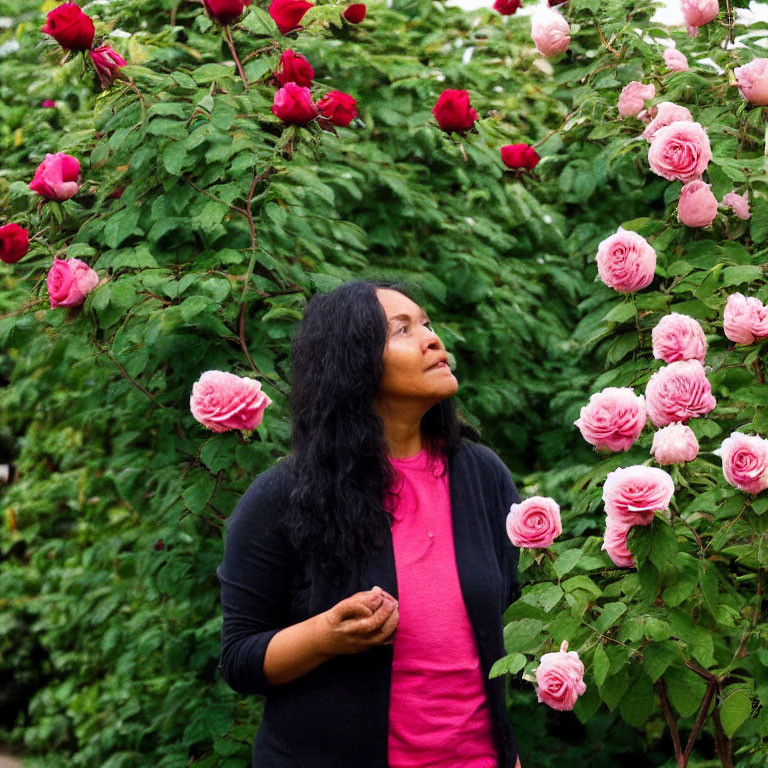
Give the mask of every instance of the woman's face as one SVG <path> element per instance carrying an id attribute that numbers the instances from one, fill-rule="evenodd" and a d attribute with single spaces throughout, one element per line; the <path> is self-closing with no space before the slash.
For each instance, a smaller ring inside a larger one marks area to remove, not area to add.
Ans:
<path id="1" fill-rule="evenodd" d="M 390 400 L 421 400 L 426 408 L 454 395 L 458 389 L 458 382 L 445 361 L 435 367 L 436 362 L 446 360 L 445 347 L 432 328 L 428 318 L 421 307 L 403 294 L 392 289 L 378 288 L 376 293 L 388 319 L 387 341 L 383 356 L 383 372 L 379 384 L 378 397 Z"/>

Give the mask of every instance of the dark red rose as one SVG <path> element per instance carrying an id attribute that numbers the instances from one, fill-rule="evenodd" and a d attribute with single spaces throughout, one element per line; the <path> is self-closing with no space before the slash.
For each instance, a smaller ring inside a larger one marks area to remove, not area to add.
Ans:
<path id="1" fill-rule="evenodd" d="M 514 169 L 524 169 L 531 170 L 536 166 L 540 159 L 538 153 L 529 145 L 525 143 L 512 144 L 501 147 L 501 157 L 504 164 L 508 167 Z"/>
<path id="2" fill-rule="evenodd" d="M 41 31 L 52 36 L 64 49 L 77 51 L 89 49 L 92 45 L 95 31 L 93 22 L 89 16 L 83 12 L 75 2 L 67 2 L 51 10 L 47 15 L 46 23 L 41 27 Z"/>
<path id="3" fill-rule="evenodd" d="M 119 187 L 112 191 L 107 197 L 117 199 L 121 198 L 124 191 L 124 187 Z"/>
<path id="4" fill-rule="evenodd" d="M 323 118 L 329 121 L 334 125 L 342 127 L 348 126 L 353 119 L 357 116 L 356 100 L 348 94 L 338 91 L 331 91 L 321 98 L 317 103 L 317 105 Z"/>
<path id="5" fill-rule="evenodd" d="M 275 22 L 280 32 L 284 35 L 293 30 L 300 28 L 300 23 L 303 17 L 309 9 L 313 7 L 313 3 L 307 2 L 304 0 L 272 0 L 268 10 L 269 14 Z"/>
<path id="6" fill-rule="evenodd" d="M 275 75 L 276 79 L 283 85 L 289 82 L 294 82 L 299 85 L 305 87 L 311 87 L 312 80 L 314 76 L 314 69 L 307 59 L 302 54 L 293 52 L 290 48 L 282 53 Z"/>
<path id="7" fill-rule="evenodd" d="M 227 25 L 239 17 L 243 12 L 245 7 L 250 5 L 251 0 L 202 0 L 205 9 L 210 17 L 215 21 L 223 25 Z"/>
<path id="8" fill-rule="evenodd" d="M 313 101 L 309 88 L 300 86 L 293 82 L 289 82 L 276 92 L 272 108 L 272 112 L 283 121 L 290 124 L 305 125 L 318 115 L 318 107 Z"/>
<path id="9" fill-rule="evenodd" d="M 29 238 L 28 231 L 13 222 L 4 226 L 0 226 L 0 260 L 6 263 L 16 263 L 28 252 L 29 248 L 28 242 Z"/>
<path id="10" fill-rule="evenodd" d="M 441 129 L 449 133 L 454 131 L 461 133 L 471 128 L 477 118 L 477 113 L 470 105 L 468 92 L 464 90 L 445 89 L 441 94 L 432 111 Z"/>
<path id="11" fill-rule="evenodd" d="M 568 0 L 548 0 L 549 5 L 550 7 L 559 5 L 564 4 L 568 2 Z"/>
<path id="12" fill-rule="evenodd" d="M 495 0 L 493 7 L 496 11 L 503 15 L 512 15 L 520 8 L 522 3 L 521 0 Z"/>
<path id="13" fill-rule="evenodd" d="M 342 13 L 343 18 L 349 22 L 355 24 L 362 22 L 365 18 L 367 9 L 365 4 L 359 3 L 355 3 L 348 6 Z"/>
<path id="14" fill-rule="evenodd" d="M 118 53 L 108 45 L 103 45 L 89 50 L 89 55 L 93 65 L 99 77 L 102 89 L 106 89 L 112 83 L 119 68 L 127 64 L 126 60 Z"/>

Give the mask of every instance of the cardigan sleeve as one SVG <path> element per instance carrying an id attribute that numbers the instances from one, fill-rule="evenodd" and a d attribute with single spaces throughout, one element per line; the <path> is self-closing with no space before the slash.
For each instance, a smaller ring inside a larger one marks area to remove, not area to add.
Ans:
<path id="1" fill-rule="evenodd" d="M 275 518 L 282 505 L 275 483 L 271 482 L 275 472 L 269 471 L 256 478 L 240 500 L 227 523 L 223 559 L 216 571 L 221 585 L 222 619 L 220 669 L 227 684 L 241 694 L 267 694 L 272 688 L 265 678 L 263 668 L 267 645 L 275 634 L 289 624 L 289 604 L 293 561 L 286 541 L 277 528 Z"/>

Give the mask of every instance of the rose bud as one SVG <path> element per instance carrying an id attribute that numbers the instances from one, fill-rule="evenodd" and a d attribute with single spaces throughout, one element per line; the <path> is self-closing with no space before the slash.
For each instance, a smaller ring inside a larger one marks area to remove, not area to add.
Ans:
<path id="1" fill-rule="evenodd" d="M 227 25 L 242 15 L 245 7 L 250 5 L 251 0 L 202 0 L 205 9 L 211 19 L 222 25 Z"/>
<path id="2" fill-rule="evenodd" d="M 307 59 L 301 53 L 296 53 L 290 49 L 288 49 L 282 53 L 275 75 L 276 78 L 283 86 L 289 82 L 293 82 L 302 87 L 311 87 L 312 81 L 314 77 L 314 69 Z"/>
<path id="3" fill-rule="evenodd" d="M 644 399 L 643 395 L 636 395 L 632 387 L 606 387 L 601 392 L 591 394 L 588 405 L 581 407 L 579 419 L 573 422 L 578 428 L 586 441 L 600 450 L 613 451 L 628 451 L 640 435 L 647 421 Z"/>
<path id="4" fill-rule="evenodd" d="M 106 89 L 112 83 L 119 68 L 126 65 L 127 61 L 124 58 L 108 45 L 103 45 L 89 50 L 89 55 L 95 69 L 99 77 L 102 89 Z"/>
<path id="5" fill-rule="evenodd" d="M 748 63 L 733 70 L 741 98 L 757 106 L 768 106 L 768 58 L 756 58 Z"/>
<path id="6" fill-rule="evenodd" d="M 707 348 L 707 342 L 701 324 L 696 319 L 684 314 L 673 312 L 661 318 L 652 331 L 652 348 L 654 358 L 662 360 L 667 363 L 690 359 L 697 359 L 704 364 Z"/>
<path id="7" fill-rule="evenodd" d="M 720 204 L 726 207 L 731 207 L 736 216 L 743 220 L 748 220 L 751 216 L 748 201 L 748 192 L 744 192 L 741 196 L 734 191 L 725 194 Z"/>
<path id="8" fill-rule="evenodd" d="M 272 112 L 285 123 L 300 125 L 305 125 L 317 117 L 319 110 L 312 98 L 309 88 L 300 86 L 293 82 L 289 82 L 276 91 L 272 108 Z"/>
<path id="9" fill-rule="evenodd" d="M 313 3 L 306 2 L 306 0 L 272 0 L 268 10 L 269 14 L 275 22 L 281 34 L 285 35 L 294 30 L 300 28 L 300 23 L 303 17 L 309 9 L 313 7 Z"/>
<path id="10" fill-rule="evenodd" d="M 521 6 L 523 0 L 495 0 L 492 8 L 502 15 L 513 15 Z"/>
<path id="11" fill-rule="evenodd" d="M 635 566 L 634 558 L 627 546 L 627 540 L 628 534 L 632 526 L 623 524 L 616 520 L 607 517 L 603 543 L 600 549 L 607 552 L 609 557 L 615 566 L 625 568 Z"/>
<path id="12" fill-rule="evenodd" d="M 531 36 L 539 53 L 548 57 L 553 57 L 567 50 L 571 41 L 569 24 L 562 14 L 558 11 L 542 4 L 538 6 L 532 17 Z"/>
<path id="13" fill-rule="evenodd" d="M 688 109 L 670 102 L 660 102 L 656 107 L 656 115 L 646 127 L 641 135 L 650 143 L 659 129 L 677 121 L 688 122 L 693 122 L 692 115 Z"/>
<path id="14" fill-rule="evenodd" d="M 651 376 L 646 386 L 645 395 L 646 408 L 649 417 L 655 426 L 663 426 L 675 422 L 685 422 L 692 418 L 697 418 L 710 412 L 716 407 L 716 401 L 711 392 L 711 387 L 705 373 L 703 365 L 696 358 L 671 363 L 657 371 Z"/>
<path id="15" fill-rule="evenodd" d="M 533 170 L 540 160 L 538 153 L 529 145 L 525 143 L 520 143 L 516 144 L 502 146 L 500 151 L 502 162 L 508 167 L 514 169 L 520 169 Z"/>
<path id="16" fill-rule="evenodd" d="M 681 423 L 673 423 L 655 432 L 653 437 L 651 452 L 658 464 L 666 465 L 689 462 L 695 459 L 699 451 L 699 443 L 694 433 L 690 427 Z"/>
<path id="17" fill-rule="evenodd" d="M 652 521 L 655 511 L 663 511 L 667 509 L 675 490 L 671 476 L 664 470 L 643 465 L 634 465 L 626 468 L 619 467 L 608 474 L 604 483 L 602 497 L 609 522 L 626 526 L 637 525 L 647 525 Z"/>
<path id="18" fill-rule="evenodd" d="M 465 90 L 444 89 L 440 95 L 432 111 L 435 118 L 440 128 L 447 133 L 455 132 L 462 133 L 472 128 L 478 116 L 475 109 L 470 106 L 469 93 Z"/>
<path id="19" fill-rule="evenodd" d="M 94 289 L 99 283 L 98 274 L 84 262 L 76 258 L 64 259 L 55 256 L 54 263 L 47 274 L 47 287 L 51 308 L 79 306 L 83 303 L 86 295 Z"/>
<path id="20" fill-rule="evenodd" d="M 675 48 L 668 47 L 664 50 L 663 55 L 665 63 L 670 71 L 689 71 L 689 66 L 686 56 Z"/>
<path id="21" fill-rule="evenodd" d="M 119 199 L 121 198 L 124 191 L 124 187 L 119 187 L 109 193 L 108 197 L 114 199 Z"/>
<path id="22" fill-rule="evenodd" d="M 535 672 L 537 684 L 535 691 L 539 703 L 544 703 L 556 710 L 563 711 L 572 710 L 579 696 L 586 692 L 586 685 L 583 681 L 584 667 L 577 652 L 567 652 L 569 641 L 563 641 L 558 652 L 543 654 Z"/>
<path id="23" fill-rule="evenodd" d="M 702 227 L 709 226 L 714 220 L 717 214 L 718 204 L 716 199 L 710 188 L 711 186 L 700 179 L 696 179 L 687 183 L 682 187 L 679 198 L 677 215 L 680 222 L 689 227 Z"/>
<path id="24" fill-rule="evenodd" d="M 618 102 L 618 110 L 621 117 L 636 116 L 644 107 L 644 102 L 655 97 L 655 88 L 653 84 L 644 85 L 641 81 L 632 81 L 622 89 Z"/>
<path id="25" fill-rule="evenodd" d="M 625 230 L 619 225 L 617 232 L 599 243 L 596 260 L 600 279 L 608 286 L 619 292 L 630 293 L 647 287 L 653 280 L 656 267 L 656 252 L 642 236 L 632 231 Z"/>
<path id="26" fill-rule="evenodd" d="M 359 3 L 355 3 L 348 6 L 342 13 L 342 17 L 347 21 L 354 24 L 361 23 L 365 18 L 367 9 L 365 4 Z"/>
<path id="27" fill-rule="evenodd" d="M 50 200 L 63 201 L 73 197 L 80 188 L 79 180 L 80 164 L 76 158 L 64 153 L 47 154 L 42 163 L 37 167 L 32 181 L 28 185 L 31 190 Z"/>
<path id="28" fill-rule="evenodd" d="M 559 506 L 551 497 L 533 496 L 517 504 L 512 504 L 506 519 L 506 531 L 510 540 L 515 546 L 525 548 L 545 548 L 551 546 L 554 539 L 562 533 L 562 529 Z"/>
<path id="29" fill-rule="evenodd" d="M 768 308 L 756 297 L 747 297 L 737 292 L 729 295 L 724 309 L 723 326 L 726 337 L 737 344 L 744 345 L 752 344 L 768 336 Z"/>
<path id="30" fill-rule="evenodd" d="M 648 162 L 653 172 L 669 180 L 679 180 L 685 183 L 699 178 L 706 169 L 708 163 L 712 156 L 709 140 L 703 128 L 698 122 L 675 121 L 656 131 L 648 151 Z"/>
<path id="31" fill-rule="evenodd" d="M 219 433 L 235 429 L 244 430 L 254 430 L 261 424 L 265 409 L 273 402 L 261 389 L 261 383 L 254 379 L 216 370 L 210 370 L 203 373 L 194 385 L 190 399 L 190 410 L 195 419 L 212 431 Z"/>
<path id="32" fill-rule="evenodd" d="M 699 31 L 695 28 L 706 25 L 717 17 L 719 10 L 719 5 L 718 0 L 681 0 L 680 5 L 689 32 L 693 37 Z M 694 28 L 696 32 L 692 34 L 690 28 Z"/>
<path id="33" fill-rule="evenodd" d="M 47 99 L 42 102 L 41 106 L 44 108 L 55 108 L 56 104 L 54 100 Z"/>
<path id="34" fill-rule="evenodd" d="M 15 223 L 10 223 L 0 227 L 0 260 L 9 264 L 18 262 L 29 251 L 29 234 L 27 230 Z"/>
<path id="35" fill-rule="evenodd" d="M 757 494 L 768 488 L 768 441 L 757 435 L 748 435 L 738 432 L 732 432 L 713 453 L 721 458 L 724 477 L 726 481 L 738 489 L 750 494 Z"/>
<path id="36" fill-rule="evenodd" d="M 317 102 L 317 106 L 323 119 L 330 121 L 334 126 L 347 127 L 357 115 L 356 100 L 348 94 L 338 91 L 331 91 L 324 96 Z"/>
<path id="37" fill-rule="evenodd" d="M 89 49 L 93 42 L 95 30 L 93 22 L 89 16 L 83 12 L 75 2 L 67 2 L 52 9 L 47 15 L 46 22 L 41 28 L 42 32 L 51 36 L 65 49 L 78 51 Z"/>

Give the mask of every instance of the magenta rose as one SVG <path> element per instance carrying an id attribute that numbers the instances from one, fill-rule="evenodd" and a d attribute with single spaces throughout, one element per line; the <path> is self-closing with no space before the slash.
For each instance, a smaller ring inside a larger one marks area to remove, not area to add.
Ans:
<path id="1" fill-rule="evenodd" d="M 655 432 L 651 448 L 651 452 L 658 464 L 667 465 L 693 461 L 699 453 L 699 444 L 695 435 L 690 427 L 681 423 L 673 423 Z"/>
<path id="2" fill-rule="evenodd" d="M 648 151 L 648 162 L 653 172 L 669 180 L 679 180 L 685 183 L 700 178 L 712 156 L 709 140 L 703 128 L 698 122 L 682 121 L 675 121 L 656 131 Z"/>
<path id="3" fill-rule="evenodd" d="M 9 264 L 18 262 L 29 251 L 29 234 L 27 230 L 15 223 L 10 223 L 0 227 L 0 260 Z"/>
<path id="4" fill-rule="evenodd" d="M 79 51 L 89 49 L 92 45 L 95 31 L 93 22 L 89 16 L 83 12 L 75 2 L 66 2 L 54 8 L 47 14 L 46 22 L 41 28 L 42 32 L 51 36 L 65 49 Z"/>
<path id="5" fill-rule="evenodd" d="M 626 468 L 618 468 L 608 474 L 604 483 L 602 497 L 609 522 L 628 526 L 649 524 L 653 518 L 654 512 L 667 510 L 675 489 L 671 476 L 664 470 L 643 465 L 634 465 Z"/>
<path id="6" fill-rule="evenodd" d="M 653 281 L 656 265 L 656 252 L 640 234 L 627 230 L 619 226 L 617 232 L 599 243 L 596 260 L 600 279 L 609 287 L 623 293 L 633 292 L 646 287 Z"/>
<path id="7" fill-rule="evenodd" d="M 435 118 L 440 128 L 447 133 L 455 132 L 462 133 L 470 129 L 478 117 L 477 112 L 470 105 L 469 95 L 466 90 L 450 89 L 445 89 L 441 93 L 432 111 Z"/>
<path id="8" fill-rule="evenodd" d="M 251 0 L 202 0 L 204 6 L 210 18 L 222 25 L 227 25 L 242 15 L 245 7 L 250 5 Z"/>
<path id="9" fill-rule="evenodd" d="M 523 0 L 495 0 L 492 8 L 502 15 L 513 15 L 521 6 Z"/>
<path id="10" fill-rule="evenodd" d="M 535 690 L 538 702 L 546 704 L 552 708 L 561 711 L 572 710 L 579 696 L 586 692 L 586 685 L 583 680 L 585 670 L 577 652 L 568 650 L 569 641 L 563 641 L 558 652 L 543 654 L 535 672 L 537 685 Z"/>
<path id="11" fill-rule="evenodd" d="M 289 82 L 293 82 L 302 87 L 311 87 L 312 81 L 314 77 L 314 69 L 305 56 L 288 49 L 282 53 L 275 75 L 276 78 L 283 86 Z"/>
<path id="12" fill-rule="evenodd" d="M 741 97 L 754 105 L 761 106 L 768 106 L 768 58 L 757 58 L 742 66 L 734 68 L 734 75 Z"/>
<path id="13" fill-rule="evenodd" d="M 730 207 L 738 218 L 744 220 L 748 220 L 751 216 L 748 201 L 748 191 L 740 195 L 733 190 L 724 196 L 721 202 L 721 206 Z"/>
<path id="14" fill-rule="evenodd" d="M 47 99 L 42 102 L 41 106 L 44 108 L 55 108 L 56 104 L 55 100 L 53 100 Z"/>
<path id="15" fill-rule="evenodd" d="M 689 71 L 689 66 L 686 56 L 678 50 L 674 48 L 669 47 L 664 50 L 663 55 L 666 65 L 670 71 Z"/>
<path id="16" fill-rule="evenodd" d="M 606 518 L 606 527 L 601 550 L 606 551 L 609 557 L 615 566 L 623 568 L 634 567 L 635 563 L 634 558 L 627 545 L 627 540 L 628 534 L 632 526 L 624 524 L 616 520 L 610 518 Z"/>
<path id="17" fill-rule="evenodd" d="M 524 142 L 511 145 L 505 145 L 501 147 L 500 151 L 502 162 L 508 167 L 515 170 L 533 170 L 540 160 L 540 157 L 534 148 Z"/>
<path id="18" fill-rule="evenodd" d="M 707 348 L 707 341 L 700 323 L 695 318 L 675 312 L 663 317 L 652 330 L 652 346 L 654 358 L 668 363 L 690 359 L 697 359 L 704 364 Z"/>
<path id="19" fill-rule="evenodd" d="M 560 12 L 546 5 L 538 5 L 532 17 L 531 35 L 537 50 L 544 56 L 553 57 L 567 50 L 571 41 L 569 23 Z"/>
<path id="20" fill-rule="evenodd" d="M 673 422 L 682 422 L 707 414 L 716 407 L 716 401 L 711 392 L 711 387 L 705 373 L 703 365 L 696 358 L 671 363 L 657 371 L 651 376 L 645 391 L 645 398 L 648 415 L 655 426 L 664 426 Z"/>
<path id="21" fill-rule="evenodd" d="M 679 196 L 677 215 L 680 222 L 689 227 L 696 228 L 705 227 L 711 225 L 717 215 L 718 207 L 718 202 L 711 190 L 711 185 L 704 182 L 700 179 L 696 179 L 683 185 Z"/>
<path id="22" fill-rule="evenodd" d="M 346 127 L 358 114 L 356 105 L 356 101 L 351 95 L 338 91 L 330 91 L 317 102 L 317 106 L 320 112 L 321 118 L 335 126 Z"/>
<path id="23" fill-rule="evenodd" d="M 342 13 L 343 18 L 350 23 L 357 24 L 363 21 L 366 15 L 367 9 L 366 5 L 361 3 L 355 3 L 348 6 Z"/>
<path id="24" fill-rule="evenodd" d="M 665 101 L 656 105 L 656 114 L 643 131 L 642 136 L 650 143 L 659 129 L 677 121 L 689 122 L 693 122 L 692 115 L 688 109 L 670 102 Z"/>
<path id="25" fill-rule="evenodd" d="M 55 257 L 54 262 L 47 275 L 47 287 L 51 308 L 60 307 L 71 307 L 81 305 L 84 301 L 87 294 L 97 287 L 99 280 L 98 274 L 84 262 L 76 258 L 62 259 Z"/>
<path id="26" fill-rule="evenodd" d="M 313 101 L 309 88 L 298 85 L 294 82 L 288 82 L 275 93 L 272 111 L 275 115 L 286 123 L 290 124 L 305 125 L 315 118 L 319 112 L 317 105 Z"/>
<path id="27" fill-rule="evenodd" d="M 506 531 L 511 541 L 515 546 L 525 548 L 545 548 L 551 546 L 554 539 L 562 533 L 562 529 L 559 506 L 551 497 L 533 496 L 517 504 L 512 504 L 506 520 Z"/>
<path id="28" fill-rule="evenodd" d="M 646 413 L 643 395 L 636 395 L 632 388 L 607 387 L 600 392 L 591 394 L 588 405 L 581 407 L 580 416 L 574 423 L 579 429 L 585 440 L 599 449 L 610 451 L 628 451 L 640 435 L 646 423 Z"/>
<path id="29" fill-rule="evenodd" d="M 724 476 L 728 483 L 739 489 L 751 494 L 757 494 L 768 488 L 768 440 L 756 435 L 746 435 L 739 432 L 732 432 L 713 453 L 721 458 Z"/>
<path id="30" fill-rule="evenodd" d="M 80 164 L 76 158 L 64 153 L 56 153 L 54 154 L 46 154 L 42 163 L 37 167 L 32 181 L 28 185 L 31 190 L 50 200 L 63 201 L 73 197 L 80 188 L 79 180 Z"/>
<path id="31" fill-rule="evenodd" d="M 268 10 L 269 14 L 275 22 L 281 34 L 285 35 L 296 29 L 300 29 L 300 23 L 303 17 L 310 8 L 314 7 L 313 3 L 307 2 L 304 0 L 272 0 Z"/>
<path id="32" fill-rule="evenodd" d="M 646 85 L 639 81 L 632 81 L 622 89 L 618 101 L 618 109 L 620 117 L 628 117 L 637 115 L 644 107 L 644 102 L 655 97 L 655 88 L 653 84 Z"/>
<path id="33" fill-rule="evenodd" d="M 724 309 L 723 326 L 726 337 L 737 344 L 748 345 L 768 336 L 768 308 L 756 297 L 745 297 L 742 293 L 737 292 L 729 295 Z"/>
<path id="34" fill-rule="evenodd" d="M 706 25 L 717 17 L 719 10 L 719 4 L 718 0 L 681 0 L 680 5 L 685 20 L 686 26 L 696 28 Z"/>
<path id="35" fill-rule="evenodd" d="M 210 430 L 219 433 L 231 430 L 254 430 L 261 424 L 266 407 L 273 403 L 261 389 L 261 383 L 257 380 L 217 370 L 208 370 L 201 375 L 198 381 L 194 383 L 190 400 L 190 409 L 194 418 Z"/>
<path id="36" fill-rule="evenodd" d="M 118 53 L 108 45 L 103 45 L 89 50 L 89 55 L 93 65 L 99 77 L 102 89 L 106 89 L 113 82 L 119 68 L 126 65 L 127 61 Z"/>

